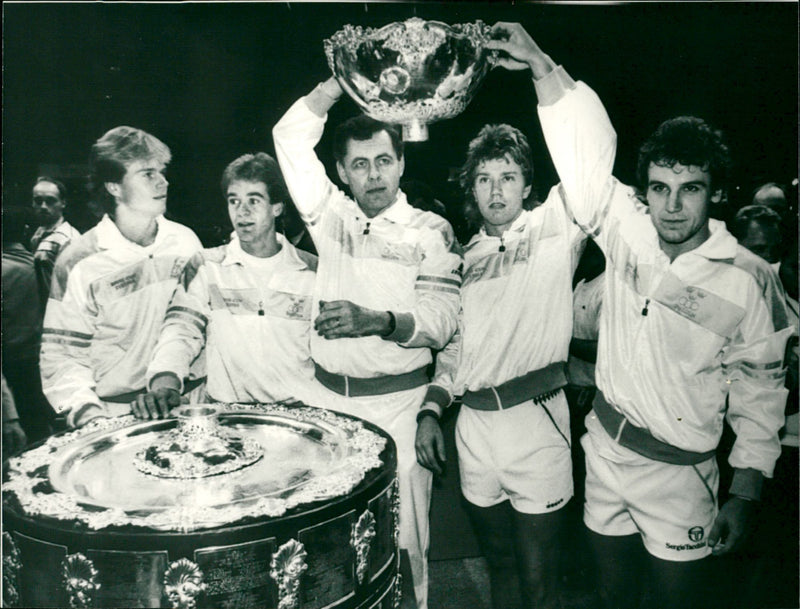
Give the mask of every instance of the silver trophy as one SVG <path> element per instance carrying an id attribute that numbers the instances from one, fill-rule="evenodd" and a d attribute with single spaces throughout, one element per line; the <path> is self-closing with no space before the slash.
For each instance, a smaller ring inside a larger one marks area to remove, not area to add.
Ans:
<path id="1" fill-rule="evenodd" d="M 427 125 L 438 120 L 454 117 L 463 111 L 472 99 L 481 82 L 492 66 L 493 53 L 484 48 L 490 28 L 482 22 L 453 25 L 413 17 L 403 22 L 396 22 L 377 29 L 346 25 L 323 43 L 330 68 L 342 87 L 368 116 L 380 121 L 402 125 L 403 139 L 407 141 L 423 141 L 428 139 Z"/>

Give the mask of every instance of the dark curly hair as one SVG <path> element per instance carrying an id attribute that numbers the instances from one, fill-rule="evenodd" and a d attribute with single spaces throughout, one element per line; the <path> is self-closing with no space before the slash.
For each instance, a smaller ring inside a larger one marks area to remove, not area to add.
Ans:
<path id="1" fill-rule="evenodd" d="M 464 196 L 464 213 L 471 228 L 478 228 L 483 222 L 473 194 L 473 187 L 476 171 L 481 162 L 491 160 L 508 158 L 520 166 L 526 187 L 533 184 L 533 169 L 531 149 L 527 137 L 518 129 L 506 124 L 490 124 L 484 126 L 468 146 L 466 159 L 459 173 L 459 183 Z M 532 209 L 535 204 L 534 187 L 523 205 L 524 209 Z"/>
<path id="2" fill-rule="evenodd" d="M 651 163 L 670 168 L 677 164 L 700 167 L 710 174 L 712 190 L 725 190 L 728 184 L 732 163 L 728 147 L 724 141 L 721 131 L 714 129 L 702 119 L 690 116 L 681 116 L 664 121 L 640 148 L 637 166 L 637 179 L 642 192 L 646 192 L 648 180 L 648 169 Z"/>

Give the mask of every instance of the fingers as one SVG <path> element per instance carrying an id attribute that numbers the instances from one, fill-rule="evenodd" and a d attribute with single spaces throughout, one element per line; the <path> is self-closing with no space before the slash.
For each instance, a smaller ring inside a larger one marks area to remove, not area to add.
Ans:
<path id="1" fill-rule="evenodd" d="M 314 327 L 317 333 L 327 339 L 332 339 L 346 337 L 353 337 L 358 335 L 355 311 L 356 305 L 348 301 L 329 301 L 331 302 L 320 301 L 320 313 L 314 321 Z"/>
<path id="2" fill-rule="evenodd" d="M 148 420 L 166 418 L 172 408 L 181 404 L 181 397 L 178 391 L 171 389 L 163 389 L 137 396 L 136 400 L 131 403 L 131 411 L 137 419 Z"/>
<path id="3" fill-rule="evenodd" d="M 443 473 L 440 463 L 445 461 L 444 452 L 444 442 L 443 435 L 437 422 L 430 423 L 423 421 L 418 428 L 415 444 L 415 448 L 419 464 L 433 472 L 439 475 Z"/>

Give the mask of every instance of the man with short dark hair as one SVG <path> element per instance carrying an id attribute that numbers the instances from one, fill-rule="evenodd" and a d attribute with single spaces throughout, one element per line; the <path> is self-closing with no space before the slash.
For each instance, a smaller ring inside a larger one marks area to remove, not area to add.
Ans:
<path id="1" fill-rule="evenodd" d="M 223 174 L 221 184 L 234 234 L 231 243 L 199 252 L 189 261 L 169 308 L 147 373 L 149 392 L 138 397 L 132 406 L 137 418 L 160 418 L 180 402 L 182 381 L 188 374 L 191 363 L 205 347 L 207 367 L 206 393 L 211 401 L 238 403 L 296 400 L 314 404 L 314 370 L 309 348 L 311 297 L 317 261 L 316 257 L 295 247 L 275 229 L 277 220 L 292 203 L 275 160 L 264 152 L 242 155 L 229 164 Z"/>
<path id="2" fill-rule="evenodd" d="M 400 547 L 408 552 L 418 608 L 427 608 L 428 514 L 432 475 L 417 463 L 414 450 L 415 418 L 429 381 L 426 369 L 432 360 L 431 348 L 443 348 L 456 329 L 461 261 L 451 226 L 440 216 L 411 207 L 398 185 L 404 170 L 403 144 L 397 129 L 362 115 L 348 120 L 337 131 L 334 147 L 338 175 L 353 195 L 349 197 L 332 183 L 313 150 L 323 133 L 327 112 L 343 92 L 333 77 L 294 104 L 273 129 L 276 152 L 290 192 L 314 240 L 319 256 L 312 315 L 315 329 L 310 341 L 317 379 L 327 388 L 319 405 L 364 418 L 386 429 L 397 443 L 400 498 Z"/>
<path id="3" fill-rule="evenodd" d="M 655 578 L 656 602 L 665 607 L 708 607 L 709 599 L 700 596 L 708 587 L 707 555 L 728 553 L 739 544 L 748 528 L 764 477 L 771 477 L 780 449 L 778 437 L 786 398 L 784 349 L 792 333 L 777 277 L 764 262 L 739 245 L 721 222 L 708 218 L 711 206 L 724 200 L 730 158 L 720 134 L 699 118 L 683 116 L 663 122 L 641 149 L 638 162 L 641 196 L 611 176 L 617 138 L 600 100 L 583 82 L 576 82 L 538 46 L 520 24 L 497 24 L 487 47 L 500 52 L 500 61 L 511 69 L 531 69 L 535 81 L 543 132 L 564 189 L 566 203 L 576 222 L 599 243 L 608 263 L 598 346 L 596 399 L 586 420 L 587 434 L 582 438 L 587 464 L 585 519 L 596 555 L 601 591 L 608 607 L 631 607 L 639 605 L 638 587 L 645 569 Z M 735 471 L 728 501 L 717 507 L 719 477 L 715 456 L 726 416 L 737 436 L 728 460 Z"/>
<path id="4" fill-rule="evenodd" d="M 131 401 L 146 387 L 146 370 L 156 343 L 165 313 L 186 263 L 201 247 L 199 239 L 189 228 L 165 219 L 168 182 L 164 174 L 171 155 L 168 147 L 155 137 L 139 129 L 123 126 L 109 130 L 92 147 L 89 164 L 92 191 L 107 213 L 96 226 L 69 244 L 57 261 L 42 334 L 41 367 L 44 392 L 56 410 L 67 415 L 67 425 L 80 426 L 95 418 L 129 414 Z M 201 383 L 202 369 L 199 361 L 184 389 L 188 390 Z"/>
<path id="5" fill-rule="evenodd" d="M 57 256 L 71 240 L 80 236 L 80 232 L 69 224 L 62 215 L 67 205 L 67 195 L 66 188 L 62 182 L 49 176 L 39 176 L 32 191 L 32 207 L 39 225 L 30 240 L 30 247 L 34 257 L 40 289 L 39 293 L 43 312 L 48 298 L 52 274 Z"/>

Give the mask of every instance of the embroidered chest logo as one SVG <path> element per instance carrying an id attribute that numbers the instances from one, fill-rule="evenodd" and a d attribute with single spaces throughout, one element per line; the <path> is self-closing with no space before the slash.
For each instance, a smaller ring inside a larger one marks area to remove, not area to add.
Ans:
<path id="1" fill-rule="evenodd" d="M 286 312 L 286 317 L 294 319 L 303 319 L 307 317 L 306 313 L 307 305 L 307 298 L 303 297 L 298 297 L 289 295 L 290 304 Z"/>
<path id="2" fill-rule="evenodd" d="M 706 296 L 705 292 L 693 286 L 687 286 L 683 295 L 678 298 L 674 306 L 678 312 L 688 318 L 695 318 Z"/>
<path id="3" fill-rule="evenodd" d="M 171 269 L 170 274 L 169 273 L 170 278 L 175 278 L 180 277 L 181 274 L 185 265 L 185 259 L 179 257 L 175 259 L 175 260 Z"/>

